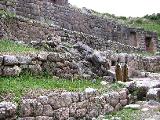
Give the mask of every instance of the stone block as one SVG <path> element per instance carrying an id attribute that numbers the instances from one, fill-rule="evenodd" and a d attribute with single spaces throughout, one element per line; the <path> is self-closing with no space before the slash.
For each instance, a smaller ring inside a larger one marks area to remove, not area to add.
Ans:
<path id="1" fill-rule="evenodd" d="M 57 109 L 63 107 L 68 107 L 72 102 L 71 94 L 69 92 L 65 92 L 61 94 L 59 93 L 52 93 L 48 95 L 48 103 L 54 108 L 52 109 Z"/>
<path id="2" fill-rule="evenodd" d="M 17 66 L 13 66 L 15 67 L 4 67 L 3 70 L 3 76 L 19 76 L 19 75 L 21 72 L 21 68 Z"/>
<path id="3" fill-rule="evenodd" d="M 17 56 L 17 58 L 19 62 L 19 64 L 23 65 L 27 65 L 32 63 L 32 60 L 30 56 Z"/>
<path id="4" fill-rule="evenodd" d="M 69 108 L 62 108 L 55 110 L 53 113 L 54 118 L 57 120 L 67 120 L 69 117 Z"/>
<path id="5" fill-rule="evenodd" d="M 53 114 L 53 110 L 51 106 L 49 105 L 44 105 L 43 108 L 44 106 L 43 112 L 43 116 L 52 116 Z"/>
<path id="6" fill-rule="evenodd" d="M 11 66 L 17 65 L 19 62 L 16 56 L 7 55 L 5 56 L 4 57 L 4 65 Z"/>

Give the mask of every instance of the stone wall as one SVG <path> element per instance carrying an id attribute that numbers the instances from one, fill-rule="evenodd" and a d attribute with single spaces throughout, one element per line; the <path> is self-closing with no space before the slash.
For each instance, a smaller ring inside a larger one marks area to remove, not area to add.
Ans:
<path id="1" fill-rule="evenodd" d="M 151 72 L 160 72 L 160 56 L 153 56 L 151 57 L 144 57 L 142 61 L 143 61 L 144 69 L 145 70 Z"/>
<path id="2" fill-rule="evenodd" d="M 100 115 L 104 115 L 111 112 L 116 111 L 117 111 L 129 103 L 129 98 L 128 91 L 127 89 L 123 89 L 119 91 L 115 92 L 109 92 L 105 94 L 100 95 L 97 90 L 91 88 L 87 88 L 84 92 L 50 92 L 46 94 L 37 97 L 31 98 L 23 98 L 21 102 L 19 104 L 19 109 L 17 109 L 17 113 L 19 113 L 19 117 L 18 120 L 77 120 L 84 119 L 91 120 L 92 118 L 96 118 Z M 12 104 L 9 102 L 1 102 L 0 105 L 0 119 L 4 119 L 9 120 L 12 118 L 15 118 L 16 114 L 15 113 L 15 106 L 17 105 Z M 10 105 L 11 107 L 8 106 Z"/>
<path id="3" fill-rule="evenodd" d="M 147 50 L 146 45 L 146 38 L 150 37 L 151 41 L 151 51 L 156 51 L 157 49 L 157 40 L 158 42 L 157 34 L 153 32 L 145 31 L 142 29 L 127 28 L 127 27 L 116 23 L 113 21 L 101 18 L 94 15 L 93 15 L 87 11 L 82 9 L 83 10 L 71 7 L 73 6 L 60 6 L 44 0 L 35 0 L 31 1 L 23 0 L 13 0 L 5 1 L 1 0 L 0 4 L 3 9 L 6 9 L 15 13 L 18 15 L 32 19 L 45 22 L 47 23 L 51 23 L 55 25 L 58 25 L 62 27 L 73 31 L 77 31 L 96 36 L 104 39 L 104 43 L 106 40 L 110 40 L 122 43 L 127 45 L 134 46 L 140 48 L 144 50 Z"/>
<path id="4" fill-rule="evenodd" d="M 52 37 L 59 37 L 59 40 L 60 38 L 62 42 L 67 42 L 71 44 L 74 44 L 80 41 L 85 44 L 86 44 L 92 48 L 94 49 L 101 50 L 111 50 L 121 52 L 126 52 L 130 53 L 137 52 L 142 52 L 143 50 L 137 47 L 132 47 L 134 46 L 127 45 L 109 40 L 105 40 L 101 38 L 98 38 L 94 36 L 82 33 L 82 32 L 71 31 L 51 24 L 51 25 L 43 23 L 33 20 L 26 19 L 22 18 L 13 18 L 9 20 L 3 19 L 1 19 L 0 24 L 0 30 L 3 37 L 4 38 L 5 38 L 18 41 L 23 41 L 27 43 L 31 43 L 33 41 L 41 42 L 42 41 L 47 41 L 48 39 L 52 40 Z"/>
<path id="5" fill-rule="evenodd" d="M 4 55 L 0 57 L 1 58 L 0 61 L 0 75 L 5 76 L 14 76 L 18 75 L 25 70 L 29 71 L 34 74 L 40 74 L 45 71 L 49 72 L 51 74 L 61 77 L 70 79 L 74 77 L 75 74 L 78 74 L 78 68 L 76 64 L 74 62 L 71 56 L 71 54 L 67 53 L 48 53 L 44 52 L 44 53 L 24 55 Z"/>
<path id="6" fill-rule="evenodd" d="M 1 55 L 0 58 L 0 75 L 3 76 L 13 76 L 18 75 L 25 70 L 27 70 L 34 74 L 40 74 L 45 71 L 53 75 L 64 78 L 69 79 L 79 78 L 88 79 L 94 78 L 98 76 L 100 77 L 107 76 L 109 75 L 108 70 L 110 70 L 110 67 L 114 61 L 116 63 L 117 59 L 120 58 L 120 62 L 123 64 L 125 61 L 126 56 L 128 59 L 129 76 L 132 76 L 136 70 L 144 70 L 150 72 L 159 72 L 160 70 L 160 58 L 159 56 L 151 57 L 143 57 L 135 55 L 121 54 L 116 54 L 112 52 L 108 51 L 104 52 L 96 51 L 89 55 L 90 57 L 86 58 L 86 57 L 82 58 L 82 56 L 78 56 L 77 57 L 78 53 L 74 53 L 75 55 L 71 53 L 67 52 L 61 53 L 63 52 L 56 53 L 58 52 L 44 52 L 32 54 L 24 55 Z"/>

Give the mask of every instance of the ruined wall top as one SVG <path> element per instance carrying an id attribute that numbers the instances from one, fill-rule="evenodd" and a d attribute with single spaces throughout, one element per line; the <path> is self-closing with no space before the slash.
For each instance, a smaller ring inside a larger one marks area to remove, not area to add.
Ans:
<path id="1" fill-rule="evenodd" d="M 62 5 L 63 6 L 68 5 L 68 0 L 50 0 L 48 1 L 54 4 Z"/>

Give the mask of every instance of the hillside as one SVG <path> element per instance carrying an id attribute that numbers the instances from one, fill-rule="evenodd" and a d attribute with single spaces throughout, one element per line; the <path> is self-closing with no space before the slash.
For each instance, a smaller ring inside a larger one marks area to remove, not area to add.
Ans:
<path id="1" fill-rule="evenodd" d="M 117 16 L 107 13 L 99 13 L 95 11 L 92 11 L 92 15 L 93 14 L 100 16 L 104 18 L 110 19 L 118 22 L 122 24 L 124 24 L 131 27 L 144 28 L 146 30 L 158 32 L 157 33 L 160 41 L 160 13 L 150 15 L 146 15 L 143 17 L 129 17 L 129 18 L 122 16 Z"/>

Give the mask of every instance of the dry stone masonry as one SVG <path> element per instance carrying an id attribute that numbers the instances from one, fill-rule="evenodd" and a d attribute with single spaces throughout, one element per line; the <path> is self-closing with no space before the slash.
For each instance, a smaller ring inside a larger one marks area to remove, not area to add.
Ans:
<path id="1" fill-rule="evenodd" d="M 19 112 L 19 116 L 18 120 L 76 120 L 85 119 L 90 120 L 95 117 L 95 118 L 99 116 L 100 115 L 104 115 L 111 112 L 116 111 L 120 109 L 124 106 L 128 104 L 129 100 L 128 94 L 128 90 L 127 89 L 123 89 L 117 92 L 108 92 L 110 93 L 100 95 L 100 93 L 96 90 L 92 88 L 88 88 L 83 92 L 50 92 L 46 94 L 37 97 L 31 98 L 23 98 L 19 105 L 19 110 L 17 107 L 14 103 L 6 102 L 1 102 L 0 105 L 0 119 L 4 118 L 8 120 L 12 119 L 14 120 L 16 116 L 15 113 L 16 111 Z"/>
<path id="2" fill-rule="evenodd" d="M 126 54 L 122 53 L 120 54 L 114 53 L 111 51 L 97 51 L 92 49 L 88 46 L 80 43 L 76 43 L 74 47 L 75 49 L 72 48 L 72 52 L 42 52 L 23 55 L 0 55 L 0 75 L 5 76 L 13 76 L 18 75 L 25 70 L 27 70 L 33 73 L 34 74 L 39 74 L 45 71 L 51 74 L 56 76 L 65 78 L 70 79 L 78 77 L 87 78 L 95 78 L 96 76 L 103 77 L 104 77 L 105 80 L 105 76 L 110 76 L 110 75 L 109 71 L 111 67 L 114 67 L 113 63 L 117 61 L 118 59 L 120 60 L 120 64 L 124 64 L 125 63 L 125 59 L 127 56 L 128 60 L 128 65 L 129 77 L 137 76 L 141 76 L 140 72 L 137 71 L 142 70 L 144 70 L 150 72 L 156 72 L 160 71 L 160 58 L 159 56 L 151 57 L 144 57 L 137 55 Z"/>
<path id="3" fill-rule="evenodd" d="M 159 74 L 149 72 L 160 72 L 160 56 L 157 55 L 145 57 L 143 54 L 146 52 L 154 53 L 157 51 L 158 43 L 157 33 L 141 29 L 130 28 L 105 18 L 94 15 L 92 10 L 82 9 L 75 8 L 68 3 L 68 0 L 0 0 L 0 10 L 6 13 L 6 15 L 1 15 L 0 22 L 0 39 L 9 39 L 17 43 L 17 44 L 31 46 L 40 50 L 40 52 L 21 54 L 14 54 L 0 53 L 0 76 L 18 76 L 25 71 L 28 71 L 34 74 L 39 74 L 46 72 L 54 76 L 67 79 L 90 79 L 94 82 L 97 77 L 102 79 L 101 84 L 104 86 L 109 83 L 115 82 L 116 78 L 115 68 L 118 60 L 119 67 L 125 74 L 123 76 L 125 88 L 118 91 L 114 91 L 101 94 L 96 90 L 92 88 L 88 88 L 83 92 L 51 91 L 38 96 L 24 96 L 18 105 L 14 103 L 4 101 L 0 103 L 0 120 L 70 120 L 90 120 L 95 119 L 99 116 L 107 114 L 119 110 L 126 105 L 138 99 L 143 99 L 160 101 L 160 89 Z M 139 92 L 133 97 L 130 93 L 136 92 L 135 91 Z M 131 79 L 131 83 L 127 81 Z M 141 53 L 141 55 L 136 53 Z"/>
<path id="4" fill-rule="evenodd" d="M 57 25 L 61 27 L 72 31 L 76 31 L 84 33 L 91 35 L 93 35 L 99 38 L 102 38 L 103 40 L 98 42 L 106 43 L 109 40 L 121 43 L 127 45 L 132 46 L 151 52 L 155 52 L 157 49 L 158 44 L 157 39 L 158 41 L 157 34 L 149 31 L 145 31 L 142 29 L 129 28 L 125 26 L 116 23 L 110 20 L 109 20 L 93 15 L 89 11 L 75 8 L 70 5 L 67 5 L 67 1 L 60 0 L 52 0 L 48 1 L 44 0 L 35 0 L 31 1 L 25 0 L 13 0 L 5 1 L 7 0 L 2 0 L 0 3 L 1 9 L 3 9 L 11 12 L 16 14 L 18 16 L 24 16 L 22 17 L 33 19 L 37 21 L 42 22 L 49 24 Z M 33 34 L 37 33 L 35 27 L 31 27 L 35 32 L 30 32 L 28 37 L 27 35 L 23 36 L 24 38 L 28 39 Z M 23 29 L 25 27 L 18 27 L 22 30 L 15 30 L 18 31 L 26 31 L 27 33 L 32 30 L 27 31 Z M 10 33 L 10 35 L 14 35 L 13 33 L 8 31 L 3 31 L 6 33 Z M 50 29 L 44 32 L 49 33 Z M 12 29 L 16 29 L 16 27 L 12 27 Z M 94 43 L 88 43 L 91 44 L 96 44 Z M 1 22 L 2 26 L 4 25 Z M 19 34 L 22 35 L 24 34 Z M 43 35 L 42 33 L 41 36 Z"/>

